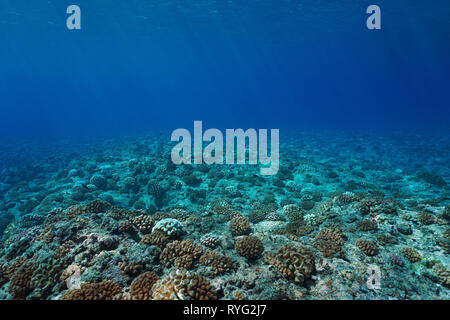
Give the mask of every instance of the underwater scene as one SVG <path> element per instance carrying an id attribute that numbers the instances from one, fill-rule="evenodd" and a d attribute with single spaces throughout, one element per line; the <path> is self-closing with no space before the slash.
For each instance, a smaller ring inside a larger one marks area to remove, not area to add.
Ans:
<path id="1" fill-rule="evenodd" d="M 450 2 L 416 0 L 380 1 L 257 0 L 253 1 L 213 0 L 46 1 L 3 0 L 0 6 L 0 300 L 450 300 L 450 104 Z"/>

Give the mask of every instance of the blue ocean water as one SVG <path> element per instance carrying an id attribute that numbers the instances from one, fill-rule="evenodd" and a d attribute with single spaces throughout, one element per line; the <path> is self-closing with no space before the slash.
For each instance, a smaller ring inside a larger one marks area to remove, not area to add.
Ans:
<path id="1" fill-rule="evenodd" d="M 203 120 L 208 127 L 253 128 L 321 128 L 395 130 L 399 129 L 446 130 L 449 126 L 448 90 L 450 82 L 450 6 L 446 0 L 427 1 L 419 0 L 377 1 L 382 13 L 382 30 L 371 31 L 366 28 L 366 9 L 372 1 L 324 1 L 300 0 L 220 1 L 201 0 L 195 1 L 75 1 L 82 11 L 82 30 L 71 31 L 66 28 L 68 2 L 50 1 L 43 3 L 19 0 L 0 3 L 0 85 L 1 107 L 0 130 L 2 136 L 70 136 L 115 135 L 159 129 L 191 128 L 193 120 Z"/>

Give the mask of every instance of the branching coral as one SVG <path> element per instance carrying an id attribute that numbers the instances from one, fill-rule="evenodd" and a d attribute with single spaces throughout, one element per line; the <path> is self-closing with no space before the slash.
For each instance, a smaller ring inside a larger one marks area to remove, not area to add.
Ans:
<path id="1" fill-rule="evenodd" d="M 321 251 L 324 256 L 329 258 L 335 256 L 335 254 L 343 258 L 345 256 L 345 252 L 342 249 L 343 244 L 346 237 L 344 233 L 339 228 L 335 227 L 331 227 L 327 228 L 321 229 L 314 239 L 312 245 Z"/>
<path id="2" fill-rule="evenodd" d="M 304 212 L 302 208 L 294 204 L 288 204 L 290 205 L 286 205 L 283 207 L 283 211 L 291 223 L 292 222 L 302 222 L 303 220 Z"/>
<path id="3" fill-rule="evenodd" d="M 205 234 L 200 240 L 201 244 L 206 247 L 214 249 L 219 244 L 220 240 L 216 235 L 210 234 Z"/>
<path id="4" fill-rule="evenodd" d="M 85 209 L 85 207 L 81 205 L 72 205 L 74 206 L 70 206 L 66 211 L 66 216 L 70 219 L 74 218 L 77 216 L 82 214 L 86 212 Z"/>
<path id="5" fill-rule="evenodd" d="M 276 202 L 274 197 L 269 197 L 265 196 L 267 197 L 262 201 L 258 200 L 253 203 L 253 211 L 257 211 L 262 213 L 263 214 L 267 214 L 273 212 L 275 212 L 278 208 L 278 206 Z"/>
<path id="6" fill-rule="evenodd" d="M 266 256 L 266 261 L 270 264 L 276 266 L 285 278 L 292 280 L 298 284 L 303 284 L 304 280 L 309 279 L 314 271 L 315 269 L 315 260 L 311 251 L 305 247 L 292 245 L 293 244 L 288 244 L 278 249 L 277 254 L 269 253 Z"/>
<path id="7" fill-rule="evenodd" d="M 124 233 L 135 234 L 137 231 L 137 229 L 132 221 L 128 220 L 126 220 L 121 222 L 119 227 L 119 231 Z"/>
<path id="8" fill-rule="evenodd" d="M 262 221 L 266 218 L 267 214 L 266 212 L 259 210 L 252 210 L 248 215 L 248 220 L 253 223 L 257 223 Z"/>
<path id="9" fill-rule="evenodd" d="M 30 262 L 26 262 L 15 272 L 11 279 L 9 286 L 9 292 L 13 297 L 15 299 L 25 299 L 32 290 L 31 282 L 33 275 L 33 273 L 37 267 L 34 263 Z"/>
<path id="10" fill-rule="evenodd" d="M 419 252 L 415 249 L 411 247 L 403 247 L 401 249 L 403 256 L 409 260 L 410 262 L 414 263 L 419 261 L 423 259 L 422 258 Z"/>
<path id="11" fill-rule="evenodd" d="M 268 214 L 265 219 L 268 221 L 285 221 L 285 218 L 280 214 L 276 212 L 272 212 Z"/>
<path id="12" fill-rule="evenodd" d="M 32 289 L 39 288 L 39 296 L 42 298 L 47 296 L 51 291 L 55 285 L 60 279 L 62 273 L 67 266 L 65 261 L 54 258 L 47 261 L 38 265 L 35 269 L 32 276 L 30 283 Z"/>
<path id="13" fill-rule="evenodd" d="M 448 221 L 450 220 L 450 205 L 446 205 L 448 206 L 445 206 L 442 214 L 442 217 Z"/>
<path id="14" fill-rule="evenodd" d="M 0 286 L 9 281 L 9 280 L 7 276 L 7 269 L 5 265 L 0 264 Z"/>
<path id="15" fill-rule="evenodd" d="M 297 236 L 301 237 L 309 234 L 314 230 L 312 226 L 302 224 L 294 223 L 287 223 L 285 227 L 274 231 L 275 234 L 285 235 L 286 237 Z"/>
<path id="16" fill-rule="evenodd" d="M 242 256 L 248 259 L 248 260 L 252 260 L 257 258 L 262 254 L 263 250 L 264 250 L 262 241 L 257 238 L 253 236 L 245 236 L 237 239 L 235 245 L 236 252 L 241 256 Z"/>
<path id="17" fill-rule="evenodd" d="M 70 219 L 82 214 L 89 213 L 104 213 L 111 209 L 112 208 L 111 204 L 103 200 L 98 199 L 92 201 L 88 203 L 84 206 L 80 205 L 74 205 L 68 208 L 65 212 L 67 217 Z"/>
<path id="18" fill-rule="evenodd" d="M 160 278 L 153 272 L 145 272 L 134 279 L 131 285 L 130 289 L 130 293 L 131 299 L 136 300 L 151 300 L 152 298 L 153 291 L 152 289 L 154 285 Z"/>
<path id="19" fill-rule="evenodd" d="M 6 278 L 10 280 L 13 276 L 16 271 L 20 270 L 20 269 L 27 261 L 27 259 L 25 257 L 19 256 L 9 264 L 5 266 L 5 274 Z"/>
<path id="20" fill-rule="evenodd" d="M 117 220 L 128 220 L 130 217 L 135 216 L 142 214 L 142 210 L 129 210 L 116 207 L 113 206 L 105 213 L 109 216 Z"/>
<path id="21" fill-rule="evenodd" d="M 55 234 L 52 230 L 52 228 L 53 227 L 49 226 L 41 233 L 40 238 L 47 244 L 49 244 L 54 241 L 52 240 L 55 238 Z"/>
<path id="22" fill-rule="evenodd" d="M 148 215 L 139 215 L 132 219 L 132 224 L 141 232 L 145 234 L 150 233 L 155 223 L 155 222 L 154 218 Z"/>
<path id="23" fill-rule="evenodd" d="M 148 194 L 154 197 L 155 204 L 159 207 L 161 207 L 164 199 L 165 197 L 165 191 L 160 185 L 160 184 L 155 181 L 151 181 L 148 185 Z"/>
<path id="24" fill-rule="evenodd" d="M 384 233 L 377 235 L 377 242 L 381 245 L 383 246 L 396 244 L 398 243 L 398 239 L 395 237 L 387 233 Z"/>
<path id="25" fill-rule="evenodd" d="M 60 245 L 55 251 L 54 256 L 55 259 L 62 262 L 69 264 L 70 264 L 72 258 L 70 254 L 72 251 L 76 246 L 74 242 L 69 240 Z"/>
<path id="26" fill-rule="evenodd" d="M 152 232 L 157 231 L 155 230 L 160 230 L 164 232 L 169 236 L 171 237 L 175 237 L 179 235 L 183 232 L 183 224 L 179 221 L 175 219 L 171 218 L 167 218 L 161 220 L 156 223 L 152 230 Z"/>
<path id="27" fill-rule="evenodd" d="M 378 203 L 378 201 L 374 199 L 370 198 L 365 198 L 367 199 L 363 199 L 358 203 L 359 211 L 362 215 L 367 215 L 371 213 L 374 209 L 374 208 Z"/>
<path id="28" fill-rule="evenodd" d="M 335 197 L 335 199 L 336 201 L 344 204 L 348 204 L 353 202 L 358 201 L 361 199 L 361 196 L 352 192 L 345 192 Z"/>
<path id="29" fill-rule="evenodd" d="M 107 210 L 111 208 L 111 204 L 103 200 L 93 200 L 86 205 L 85 210 L 88 213 L 103 213 L 107 211 Z"/>
<path id="30" fill-rule="evenodd" d="M 199 260 L 202 265 L 210 267 L 211 275 L 218 275 L 226 273 L 233 269 L 234 269 L 235 265 L 233 261 L 229 258 L 220 254 L 216 251 L 208 251 L 202 255 Z"/>
<path id="31" fill-rule="evenodd" d="M 194 243 L 189 240 L 177 241 L 177 240 L 168 244 L 163 251 L 160 256 L 161 261 L 167 266 L 174 266 L 177 268 L 182 268 L 187 269 L 191 268 L 201 255 L 202 251 L 201 247 L 195 243 Z"/>
<path id="32" fill-rule="evenodd" d="M 198 274 L 188 272 L 184 270 L 172 271 L 170 274 L 165 275 L 154 284 L 152 298 L 156 300 L 215 300 L 217 299 L 215 290 L 208 279 Z"/>
<path id="33" fill-rule="evenodd" d="M 428 212 L 421 211 L 417 213 L 417 217 L 420 222 L 425 225 L 430 225 L 436 222 L 436 218 L 432 214 Z"/>
<path id="34" fill-rule="evenodd" d="M 214 199 L 210 204 L 211 209 L 210 210 L 216 214 L 225 216 L 226 219 L 231 219 L 233 211 L 231 204 L 231 201 L 228 199 Z"/>
<path id="35" fill-rule="evenodd" d="M 378 227 L 376 223 L 371 220 L 367 219 L 366 220 L 362 220 L 357 223 L 358 228 L 362 231 L 369 231 L 376 230 Z"/>
<path id="36" fill-rule="evenodd" d="M 234 236 L 238 236 L 247 234 L 250 232 L 251 228 L 249 221 L 239 213 L 234 213 L 229 225 L 230 230 L 233 235 Z"/>
<path id="37" fill-rule="evenodd" d="M 448 228 L 443 231 L 442 235 L 438 241 L 438 243 L 446 254 L 450 254 L 450 228 Z"/>
<path id="38" fill-rule="evenodd" d="M 329 199 L 314 206 L 313 210 L 309 213 L 304 215 L 304 219 L 307 224 L 309 225 L 316 226 L 320 225 L 328 218 L 334 214 L 332 208 L 333 208 L 333 204 L 332 199 Z"/>
<path id="39" fill-rule="evenodd" d="M 445 287 L 449 288 L 450 286 L 450 269 L 445 268 L 443 265 L 438 263 L 433 268 L 433 270 L 439 278 L 441 282 Z"/>
<path id="40" fill-rule="evenodd" d="M 129 261 L 125 258 L 124 258 L 118 263 L 119 268 L 123 274 L 132 275 L 136 275 L 140 273 L 143 269 L 145 264 L 141 261 Z"/>
<path id="41" fill-rule="evenodd" d="M 146 234 L 143 238 L 142 236 L 141 243 L 143 243 L 149 245 L 154 245 L 160 247 L 162 250 L 169 243 L 170 239 L 168 235 L 163 231 L 159 230 L 155 230 L 150 234 Z"/>
<path id="42" fill-rule="evenodd" d="M 109 280 L 105 280 L 99 283 L 82 283 L 79 289 L 74 289 L 66 291 L 61 297 L 62 300 L 109 300 L 116 299 L 120 295 L 122 290 L 120 286 L 116 283 Z"/>
<path id="43" fill-rule="evenodd" d="M 378 249 L 377 245 L 373 242 L 369 240 L 363 239 L 358 239 L 355 243 L 356 246 L 363 252 L 368 256 L 374 256 L 378 254 Z"/>

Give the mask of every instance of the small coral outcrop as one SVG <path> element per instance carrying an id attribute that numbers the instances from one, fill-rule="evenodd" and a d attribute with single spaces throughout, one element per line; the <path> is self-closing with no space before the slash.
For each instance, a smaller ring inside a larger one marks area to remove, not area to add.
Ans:
<path id="1" fill-rule="evenodd" d="M 170 218 L 166 218 L 161 220 L 156 223 L 152 230 L 153 233 L 157 230 L 163 231 L 165 233 L 169 236 L 173 238 L 179 236 L 183 231 L 183 224 L 179 221 L 176 219 Z"/>
<path id="2" fill-rule="evenodd" d="M 235 236 L 239 236 L 248 234 L 250 232 L 251 228 L 250 224 L 247 218 L 238 213 L 234 213 L 232 218 L 230 222 L 229 221 L 229 226 L 230 230 L 234 237 Z"/>
<path id="3" fill-rule="evenodd" d="M 132 300 L 151 300 L 153 293 L 153 287 L 155 283 L 160 279 L 154 272 L 145 272 L 134 279 L 131 285 L 130 290 L 130 296 Z"/>
<path id="4" fill-rule="evenodd" d="M 34 263 L 30 262 L 26 262 L 15 272 L 11 279 L 9 286 L 9 291 L 14 299 L 25 299 L 32 290 L 32 286 L 31 282 L 33 274 L 37 267 Z"/>
<path id="5" fill-rule="evenodd" d="M 110 280 L 105 280 L 99 283 L 83 283 L 79 289 L 75 289 L 69 290 L 64 293 L 61 298 L 63 300 L 107 300 L 120 299 L 119 295 L 120 295 L 122 290 L 120 286 L 116 283 Z"/>
<path id="6" fill-rule="evenodd" d="M 206 247 L 213 249 L 216 248 L 220 241 L 219 237 L 213 234 L 205 234 L 200 240 L 201 244 Z"/>
<path id="7" fill-rule="evenodd" d="M 435 272 L 439 279 L 442 284 L 443 285 L 448 288 L 450 287 L 450 269 L 444 267 L 442 264 L 438 263 L 433 267 L 433 271 Z"/>
<path id="8" fill-rule="evenodd" d="M 189 272 L 185 270 L 177 270 L 165 275 L 154 284 L 152 298 L 155 300 L 216 300 L 217 298 L 215 290 L 208 279 L 198 274 Z"/>
<path id="9" fill-rule="evenodd" d="M 408 259 L 411 263 L 414 263 L 419 261 L 423 259 L 422 258 L 419 252 L 415 249 L 411 247 L 403 247 L 401 250 L 404 257 Z"/>
<path id="10" fill-rule="evenodd" d="M 210 268 L 210 273 L 214 276 L 223 274 L 228 272 L 233 269 L 234 269 L 235 265 L 233 261 L 229 258 L 220 254 L 219 252 L 215 251 L 208 251 L 202 255 L 199 260 L 200 264 L 206 266 Z"/>
<path id="11" fill-rule="evenodd" d="M 378 249 L 377 245 L 373 242 L 369 240 L 365 239 L 358 239 L 355 243 L 355 244 L 365 255 L 370 256 L 374 256 L 378 254 Z"/>
<path id="12" fill-rule="evenodd" d="M 266 254 L 266 261 L 270 264 L 275 266 L 281 273 L 284 277 L 293 281 L 298 284 L 303 284 L 304 280 L 309 279 L 315 270 L 315 260 L 312 252 L 308 249 L 304 247 L 291 244 L 287 244 L 279 249 L 276 254 L 270 253 Z"/>
<path id="13" fill-rule="evenodd" d="M 202 249 L 198 244 L 194 243 L 189 240 L 185 240 L 181 241 L 175 240 L 167 245 L 163 251 L 160 256 L 161 262 L 167 266 L 175 266 L 176 268 L 180 268 L 187 269 L 191 268 L 198 259 L 202 253 Z"/>
<path id="14" fill-rule="evenodd" d="M 152 232 L 152 233 L 144 235 L 141 240 L 141 244 L 142 243 L 149 245 L 154 245 L 160 247 L 162 250 L 170 241 L 170 237 L 164 231 L 160 230 L 156 230 Z"/>
<path id="15" fill-rule="evenodd" d="M 378 228 L 377 224 L 373 221 L 368 219 L 364 220 L 362 220 L 357 223 L 359 230 L 364 231 L 372 231 L 377 229 Z"/>
<path id="16" fill-rule="evenodd" d="M 312 245 L 321 251 L 324 256 L 329 258 L 337 255 L 342 258 L 346 255 L 345 254 L 342 248 L 344 242 L 345 236 L 341 229 L 334 227 L 327 228 L 321 229 L 314 239 Z"/>
<path id="17" fill-rule="evenodd" d="M 257 259 L 262 253 L 264 249 L 262 241 L 257 238 L 258 237 L 250 236 L 246 236 L 239 238 L 236 240 L 235 247 L 236 251 L 239 255 L 244 257 L 248 259 L 249 260 Z"/>
<path id="18" fill-rule="evenodd" d="M 436 218 L 431 213 L 422 211 L 420 211 L 417 213 L 417 217 L 420 223 L 424 225 L 430 225 L 436 222 Z"/>
<path id="19" fill-rule="evenodd" d="M 305 213 L 303 209 L 300 207 L 294 204 L 288 204 L 290 205 L 286 205 L 283 207 L 283 211 L 284 213 L 291 222 L 301 222 L 303 221 L 303 217 Z"/>
<path id="20" fill-rule="evenodd" d="M 148 215 L 139 215 L 132 219 L 132 223 L 141 233 L 146 234 L 151 232 L 155 222 L 154 218 Z"/>

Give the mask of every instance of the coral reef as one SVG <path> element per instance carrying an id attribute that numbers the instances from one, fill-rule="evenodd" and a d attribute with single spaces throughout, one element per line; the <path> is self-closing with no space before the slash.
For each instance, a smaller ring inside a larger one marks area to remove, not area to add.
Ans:
<path id="1" fill-rule="evenodd" d="M 319 299 L 449 299 L 450 206 L 449 187 L 450 169 L 443 164 L 450 163 L 449 143 L 443 138 L 394 138 L 365 135 L 324 135 L 307 134 L 301 139 L 293 134 L 280 144 L 280 170 L 276 176 L 266 177 L 259 175 L 259 166 L 225 165 L 174 165 L 170 159 L 170 148 L 160 136 L 99 140 L 97 144 L 66 144 L 46 156 L 29 158 L 17 163 L 11 162 L 0 169 L 0 299 L 54 300 L 59 299 Z M 366 281 L 376 267 L 380 268 L 381 286 L 374 290 Z M 17 144 L 15 155 L 29 152 Z"/>

